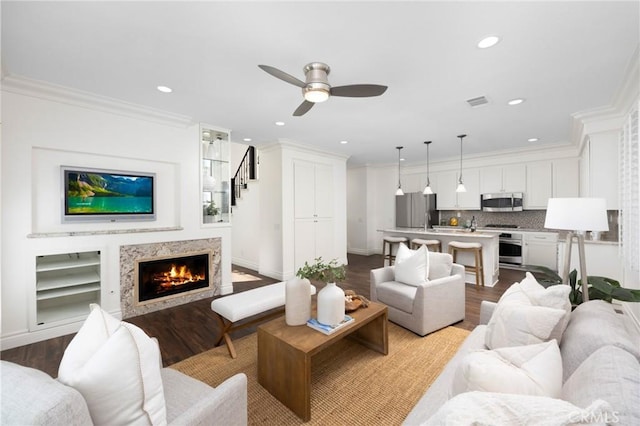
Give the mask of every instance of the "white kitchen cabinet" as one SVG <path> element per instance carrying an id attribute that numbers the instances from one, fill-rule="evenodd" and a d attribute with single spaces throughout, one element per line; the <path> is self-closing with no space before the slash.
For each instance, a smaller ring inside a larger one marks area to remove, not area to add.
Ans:
<path id="1" fill-rule="evenodd" d="M 557 253 L 558 249 L 558 233 L 539 232 L 541 233 L 525 233 L 523 236 L 523 265 L 530 265 L 544 266 L 557 272 L 558 266 L 558 257 Z"/>
<path id="2" fill-rule="evenodd" d="M 32 329 L 46 328 L 66 323 L 84 320 L 89 313 L 89 303 L 100 303 L 101 293 L 101 264 L 100 251 L 89 251 L 36 256 L 36 283 L 35 306 L 35 316 Z"/>
<path id="3" fill-rule="evenodd" d="M 552 193 L 554 198 L 558 198 L 579 197 L 579 158 L 573 159 L 553 160 L 553 191 Z"/>
<path id="4" fill-rule="evenodd" d="M 625 285 L 623 278 L 623 265 L 618 244 L 613 242 L 590 241 L 586 239 L 585 244 L 585 258 L 586 271 L 588 276 L 601 276 L 611 278 L 619 281 L 623 287 L 630 287 L 630 284 Z M 570 271 L 574 269 L 578 270 L 578 276 L 580 276 L 579 252 L 578 247 L 577 240 L 574 240 L 572 247 L 570 267 Z M 564 268 L 564 262 L 566 247 L 566 243 L 564 239 L 560 239 L 558 246 L 558 264 L 561 270 Z"/>
<path id="5" fill-rule="evenodd" d="M 432 174 L 435 176 L 435 183 L 432 178 L 432 184 L 434 191 L 437 195 L 436 200 L 437 210 L 453 210 L 457 209 L 457 199 L 455 190 L 457 185 L 457 171 L 445 171 Z"/>
<path id="6" fill-rule="evenodd" d="M 467 169 L 462 172 L 463 182 L 467 191 L 463 193 L 457 193 L 456 190 L 459 176 L 457 171 L 447 171 L 434 174 L 436 180 L 432 179 L 432 185 L 435 186 L 437 210 L 480 210 L 480 190 L 479 179 L 480 173 L 478 169 Z M 437 181 L 437 188 L 433 183 Z"/>
<path id="7" fill-rule="evenodd" d="M 614 132 L 605 132 L 590 135 L 585 150 L 583 162 L 586 166 L 586 183 L 584 188 L 581 188 L 581 196 L 590 197 L 605 198 L 608 211 L 619 209 L 618 157 L 618 131 Z"/>
<path id="8" fill-rule="evenodd" d="M 335 257 L 335 253 L 332 236 L 334 231 L 333 226 L 334 219 L 333 190 L 333 168 L 329 165 L 298 160 L 294 162 L 294 241 L 295 248 L 294 265 L 296 272 L 306 261 L 310 263 L 317 257 L 329 260 Z"/>
<path id="9" fill-rule="evenodd" d="M 524 194 L 524 209 L 547 209 L 548 199 L 552 197 L 553 188 L 552 185 L 552 163 L 549 161 L 544 161 L 526 164 L 526 190 Z"/>
<path id="10" fill-rule="evenodd" d="M 462 175 L 464 185 L 466 189 L 466 192 L 457 193 L 457 208 L 463 210 L 480 210 L 480 174 L 479 169 L 464 169 Z"/>
<path id="11" fill-rule="evenodd" d="M 526 168 L 522 165 L 509 165 L 507 166 L 488 167 L 480 169 L 480 193 L 519 192 L 525 192 L 526 188 Z"/>

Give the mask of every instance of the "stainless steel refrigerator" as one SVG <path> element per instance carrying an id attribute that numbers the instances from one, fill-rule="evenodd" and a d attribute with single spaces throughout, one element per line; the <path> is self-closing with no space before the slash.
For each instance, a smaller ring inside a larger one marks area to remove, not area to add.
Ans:
<path id="1" fill-rule="evenodd" d="M 425 195 L 420 191 L 415 193 L 408 193 L 402 196 L 396 196 L 396 227 L 419 228 L 425 228 L 425 223 L 427 228 L 431 228 L 433 224 L 437 222 L 438 218 L 436 208 L 436 194 Z"/>

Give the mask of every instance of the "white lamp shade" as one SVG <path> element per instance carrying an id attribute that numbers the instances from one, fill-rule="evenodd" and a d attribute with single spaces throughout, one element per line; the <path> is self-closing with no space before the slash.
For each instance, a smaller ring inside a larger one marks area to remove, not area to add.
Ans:
<path id="1" fill-rule="evenodd" d="M 403 196 L 404 194 L 404 193 L 401 187 L 398 187 L 395 194 L 397 196 Z"/>
<path id="2" fill-rule="evenodd" d="M 431 187 L 430 186 L 426 186 L 423 191 L 424 196 L 425 195 L 428 195 L 433 194 L 433 191 Z"/>
<path id="3" fill-rule="evenodd" d="M 548 202 L 544 228 L 577 231 L 609 231 L 607 216 L 606 203 L 605 198 L 550 198 Z"/>
<path id="4" fill-rule="evenodd" d="M 456 192 L 460 193 L 461 192 L 466 192 L 466 189 L 463 183 L 460 182 L 457 187 L 456 190 Z"/>

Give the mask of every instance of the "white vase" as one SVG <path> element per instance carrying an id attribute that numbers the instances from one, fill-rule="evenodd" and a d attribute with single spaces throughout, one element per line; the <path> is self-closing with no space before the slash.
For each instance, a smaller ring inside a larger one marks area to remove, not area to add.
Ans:
<path id="1" fill-rule="evenodd" d="M 285 320 L 287 325 L 291 326 L 304 325 L 311 317 L 311 285 L 309 279 L 301 279 L 296 277 L 289 280 L 285 283 Z"/>
<path id="2" fill-rule="evenodd" d="M 325 287 L 317 293 L 317 321 L 323 324 L 334 326 L 343 321 L 345 314 L 345 292 L 334 283 L 327 283 Z"/>

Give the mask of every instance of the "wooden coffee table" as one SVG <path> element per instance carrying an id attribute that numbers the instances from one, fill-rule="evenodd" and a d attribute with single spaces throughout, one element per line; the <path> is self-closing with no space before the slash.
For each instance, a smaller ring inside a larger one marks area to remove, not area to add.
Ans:
<path id="1" fill-rule="evenodd" d="M 354 322 L 330 335 L 326 335 L 307 326 L 287 326 L 284 316 L 258 326 L 258 382 L 304 421 L 309 421 L 311 417 L 311 364 L 312 356 L 347 336 L 367 347 L 383 354 L 388 355 L 388 329 L 387 306 L 372 301 L 368 308 L 362 308 L 349 314 L 354 318 Z M 312 313 L 315 317 L 315 308 Z"/>

